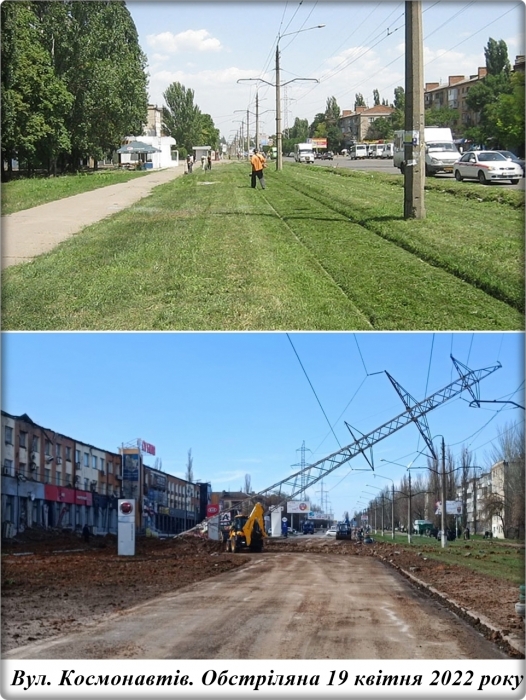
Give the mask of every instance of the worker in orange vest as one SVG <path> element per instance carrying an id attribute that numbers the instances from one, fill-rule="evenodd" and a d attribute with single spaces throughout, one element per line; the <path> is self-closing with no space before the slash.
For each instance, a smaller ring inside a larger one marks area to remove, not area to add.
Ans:
<path id="1" fill-rule="evenodd" d="M 255 148 L 251 157 L 250 160 L 252 166 L 251 179 L 251 187 L 256 188 L 257 183 L 257 179 L 259 179 L 262 190 L 266 188 L 263 171 L 266 166 L 266 160 L 263 154 L 258 152 L 259 151 Z"/>

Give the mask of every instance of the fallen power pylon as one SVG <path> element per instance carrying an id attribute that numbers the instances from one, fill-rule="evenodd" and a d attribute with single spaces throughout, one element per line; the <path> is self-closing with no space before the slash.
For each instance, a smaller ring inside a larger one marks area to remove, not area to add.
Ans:
<path id="1" fill-rule="evenodd" d="M 367 458 L 364 451 L 411 423 L 417 426 L 433 456 L 436 457 L 426 416 L 429 412 L 467 390 L 474 400 L 478 402 L 478 385 L 480 381 L 502 367 L 499 361 L 493 366 L 473 371 L 449 355 L 459 374 L 457 379 L 418 403 L 407 391 L 386 372 L 387 375 L 406 407 L 404 412 L 367 434 L 356 439 L 350 426 L 346 424 L 354 438 L 354 442 L 290 475 L 284 479 L 240 502 L 237 506 L 252 504 L 257 497 L 274 495 L 281 496 L 283 487 L 290 488 L 283 500 L 291 500 L 296 496 L 311 487 L 330 473 L 362 453 Z M 220 517 L 214 514 L 209 520 Z M 372 463 L 367 460 L 373 470 Z"/>

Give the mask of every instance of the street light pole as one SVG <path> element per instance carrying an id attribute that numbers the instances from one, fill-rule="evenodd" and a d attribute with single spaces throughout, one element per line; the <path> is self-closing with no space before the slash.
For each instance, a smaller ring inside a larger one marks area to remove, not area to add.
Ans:
<path id="1" fill-rule="evenodd" d="M 276 144 L 277 148 L 276 163 L 276 171 L 282 171 L 282 145 L 281 122 L 281 108 L 280 85 L 279 40 L 279 38 L 276 47 L 275 67 L 276 73 Z"/>
<path id="2" fill-rule="evenodd" d="M 446 484 L 445 461 L 445 443 L 443 435 L 442 438 L 442 497 L 441 520 L 441 525 L 442 529 L 441 538 L 441 544 L 442 548 L 445 548 L 447 543 L 446 530 L 445 532 L 446 514 Z"/>

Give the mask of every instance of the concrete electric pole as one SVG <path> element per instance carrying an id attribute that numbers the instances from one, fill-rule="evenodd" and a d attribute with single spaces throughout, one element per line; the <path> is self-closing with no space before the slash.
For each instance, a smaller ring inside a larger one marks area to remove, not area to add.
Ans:
<path id="1" fill-rule="evenodd" d="M 406 91 L 405 97 L 404 176 L 404 219 L 424 219 L 426 215 L 424 196 L 425 171 L 424 116 L 423 48 L 422 27 L 422 11 L 421 2 L 416 0 L 405 1 L 405 69 Z"/>

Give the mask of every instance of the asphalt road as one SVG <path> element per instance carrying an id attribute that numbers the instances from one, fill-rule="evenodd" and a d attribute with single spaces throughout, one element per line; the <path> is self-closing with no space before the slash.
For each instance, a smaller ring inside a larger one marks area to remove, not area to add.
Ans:
<path id="1" fill-rule="evenodd" d="M 373 558 L 284 552 L 240 555 L 249 559 L 248 566 L 203 581 L 87 626 L 85 631 L 39 642 L 5 653 L 3 659 L 355 659 L 502 659 L 507 658 L 493 645 L 437 603 L 420 595 L 398 574 Z"/>
<path id="2" fill-rule="evenodd" d="M 345 168 L 366 171 L 374 171 L 401 175 L 399 169 L 394 167 L 392 159 L 368 159 L 352 160 L 348 157 L 338 156 L 331 161 L 319 159 L 315 160 L 314 165 L 317 166 Z M 468 181 L 457 183 L 452 174 L 441 173 L 436 176 L 436 180 L 444 179 L 448 181 L 448 184 L 452 183 L 459 187 L 469 184 L 485 187 L 474 181 Z M 514 190 L 525 190 L 525 180 L 523 177 L 517 185 L 512 185 L 508 182 L 493 183 L 488 186 Z M 294 158 L 285 157 L 283 161 L 294 162 Z"/>

